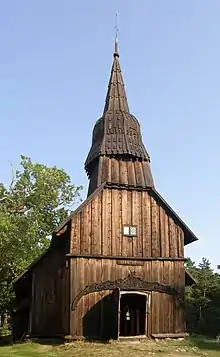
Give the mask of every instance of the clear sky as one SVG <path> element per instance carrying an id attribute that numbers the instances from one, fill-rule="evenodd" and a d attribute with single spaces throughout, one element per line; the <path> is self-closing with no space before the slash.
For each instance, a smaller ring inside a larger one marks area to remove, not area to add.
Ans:
<path id="1" fill-rule="evenodd" d="M 84 161 L 90 147 L 93 125 L 102 113 L 112 61 L 115 13 L 119 11 L 119 28 L 120 60 L 131 111 L 140 121 L 144 142 L 151 157 L 153 173 L 157 190 L 190 227 L 201 240 L 188 246 L 185 253 L 198 262 L 202 256 L 210 258 L 214 268 L 220 261 L 220 237 L 219 232 L 220 210 L 220 137 L 220 48 L 219 44 L 220 22 L 220 0 L 137 0 L 113 0 L 109 1 L 97 0 L 51 0 L 23 1 L 1 0 L 0 5 L 0 115 L 1 126 L 0 147 L 0 181 L 6 182 L 10 181 L 10 161 L 16 167 L 19 163 L 20 153 L 29 156 L 35 161 L 64 168 L 71 176 L 74 183 L 84 185 L 84 198 L 88 183 L 84 170 Z"/>

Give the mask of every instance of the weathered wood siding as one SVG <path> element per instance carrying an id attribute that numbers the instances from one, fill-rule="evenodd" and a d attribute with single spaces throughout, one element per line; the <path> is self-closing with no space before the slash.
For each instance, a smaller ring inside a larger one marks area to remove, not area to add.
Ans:
<path id="1" fill-rule="evenodd" d="M 135 266 L 118 265 L 117 260 L 109 259 L 79 258 L 70 258 L 71 273 L 70 277 L 71 301 L 87 286 L 93 283 L 97 283 L 104 282 L 109 280 L 113 281 L 118 279 L 127 277 L 131 269 L 136 271 L 138 277 L 146 281 L 157 282 L 173 286 L 180 291 L 183 297 L 184 291 L 184 278 L 185 280 L 184 262 L 178 261 L 173 262 L 153 261 L 148 261 L 142 262 L 142 266 Z M 110 300 L 109 295 L 112 291 L 102 291 L 88 294 L 81 298 L 75 311 L 71 311 L 71 325 L 70 332 L 72 336 L 84 336 L 89 333 L 96 337 L 101 335 L 108 324 L 105 323 L 106 309 L 111 309 L 108 306 Z M 151 308 L 148 317 L 148 328 L 146 332 L 149 336 L 153 333 L 171 333 L 184 332 L 185 328 L 183 312 L 183 309 L 176 298 L 165 293 L 152 292 Z M 92 331 L 87 329 L 90 325 Z"/>
<path id="2" fill-rule="evenodd" d="M 122 189 L 105 189 L 93 198 L 72 218 L 71 241 L 70 252 L 74 254 L 92 254 L 99 255 L 141 257 L 160 257 L 183 258 L 184 254 L 184 232 L 166 213 L 164 209 L 158 205 L 154 198 L 150 196 L 148 192 Z M 123 225 L 137 225 L 137 237 L 131 238 L 123 235 Z"/>
<path id="3" fill-rule="evenodd" d="M 69 291 L 69 269 L 66 265 L 66 249 L 64 248 L 56 247 L 58 248 L 48 254 L 41 260 L 40 264 L 37 264 L 33 271 L 33 294 L 31 308 L 31 326 L 31 335 L 49 336 L 53 336 L 61 334 L 63 335 L 69 333 L 69 320 L 70 316 L 69 307 L 70 300 Z"/>

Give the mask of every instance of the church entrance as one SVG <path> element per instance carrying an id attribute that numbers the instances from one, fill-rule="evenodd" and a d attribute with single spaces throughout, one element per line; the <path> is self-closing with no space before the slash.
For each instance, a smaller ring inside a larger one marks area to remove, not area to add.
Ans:
<path id="1" fill-rule="evenodd" d="M 146 295 L 137 293 L 123 293 L 122 291 L 120 299 L 120 320 L 119 337 L 123 337 L 142 336 L 146 334 Z"/>
<path id="2" fill-rule="evenodd" d="M 148 320 L 151 302 L 151 293 L 142 291 L 130 290 L 120 290 L 120 288 L 115 288 L 111 293 L 103 291 L 101 300 L 99 293 L 95 292 L 98 300 L 96 304 L 93 304 L 83 317 L 83 336 L 87 339 L 92 340 L 99 339 L 104 340 L 117 339 L 115 340 L 126 339 L 145 338 L 149 335 Z"/>
<path id="3" fill-rule="evenodd" d="M 119 291 L 118 302 L 118 338 L 128 338 L 142 336 L 146 336 L 147 326 L 147 308 L 148 294 L 136 291 Z"/>

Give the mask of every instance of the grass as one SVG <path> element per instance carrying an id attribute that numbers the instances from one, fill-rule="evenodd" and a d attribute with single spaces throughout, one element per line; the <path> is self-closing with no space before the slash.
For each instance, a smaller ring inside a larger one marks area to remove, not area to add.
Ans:
<path id="1" fill-rule="evenodd" d="M 215 357 L 220 356 L 220 344 L 212 340 L 197 337 L 197 338 L 181 341 L 176 340 L 164 341 L 153 341 L 151 340 L 143 342 L 113 342 L 108 344 L 96 343 L 77 342 L 59 345 L 45 344 L 35 343 L 29 342 L 0 347 L 0 356 L 3 357 L 78 357 L 117 357 L 115 356 L 124 357 L 145 357 L 150 356 L 169 357 L 185 357 L 202 356 Z"/>

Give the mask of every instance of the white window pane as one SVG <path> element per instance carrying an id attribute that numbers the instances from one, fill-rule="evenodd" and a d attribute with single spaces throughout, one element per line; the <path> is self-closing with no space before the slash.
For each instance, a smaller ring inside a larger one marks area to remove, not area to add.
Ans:
<path id="1" fill-rule="evenodd" d="M 123 234 L 125 235 L 129 235 L 129 226 L 124 226 L 124 229 Z"/>

